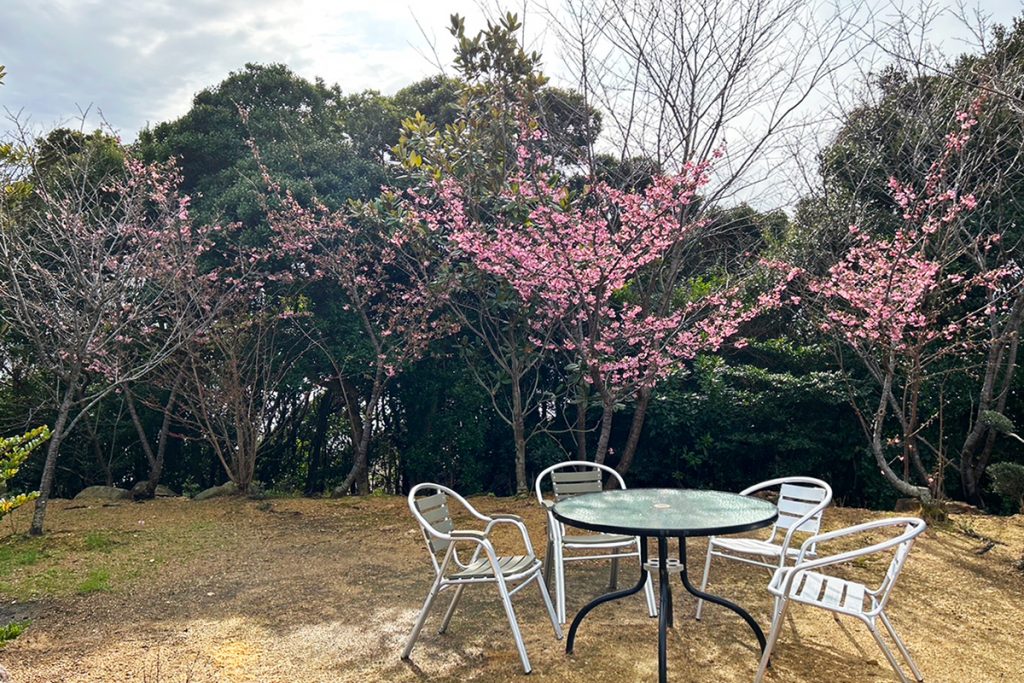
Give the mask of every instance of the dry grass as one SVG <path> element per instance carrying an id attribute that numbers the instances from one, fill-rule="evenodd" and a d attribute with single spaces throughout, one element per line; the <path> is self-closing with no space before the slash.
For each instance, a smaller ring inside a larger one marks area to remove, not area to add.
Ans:
<path id="1" fill-rule="evenodd" d="M 9 534 L 0 539 L 0 623 L 30 621 L 27 632 L 0 650 L 0 660 L 18 683 L 104 681 L 192 682 L 223 681 L 295 682 L 332 681 L 557 681 L 594 683 L 656 679 L 657 623 L 646 616 L 642 595 L 598 608 L 582 625 L 574 656 L 564 655 L 564 642 L 555 640 L 535 589 L 514 598 L 535 672 L 524 678 L 499 603 L 487 587 L 468 592 L 447 635 L 435 635 L 441 610 L 430 619 L 409 664 L 398 656 L 428 587 L 431 573 L 420 537 L 401 498 L 339 500 L 207 501 L 164 500 L 87 509 L 56 501 L 50 507 L 50 534 L 43 542 Z M 948 528 L 930 530 L 914 550 L 888 611 L 930 681 L 1023 681 L 1024 575 L 1014 566 L 1024 550 L 1024 518 L 977 517 L 956 517 Z M 853 621 L 835 622 L 826 612 L 794 608 L 785 629 L 769 680 L 851 682 L 896 680 L 865 629 Z M 691 597 L 675 589 L 677 623 L 669 638 L 669 672 L 671 681 L 750 681 L 757 663 L 756 643 L 746 626 L 732 614 L 711 605 L 702 622 L 693 622 Z M 763 624 L 770 606 L 763 571 L 718 563 L 712 588 L 748 607 Z M 587 563 L 570 566 L 570 612 L 603 589 L 607 570 Z M 544 517 L 529 501 L 483 498 L 473 501 L 486 511 L 512 511 L 525 516 L 538 551 L 543 552 Z M 828 528 L 857 523 L 878 513 L 836 508 L 826 518 Z M 699 575 L 704 544 L 691 541 L 691 565 Z M 101 590 L 81 590 L 95 576 L 107 576 Z M 849 570 L 855 574 L 876 571 L 881 564 L 867 562 Z M 629 581 L 636 565 L 623 565 L 624 581 Z M 22 510 L 14 521 L 25 528 L 27 513 Z"/>

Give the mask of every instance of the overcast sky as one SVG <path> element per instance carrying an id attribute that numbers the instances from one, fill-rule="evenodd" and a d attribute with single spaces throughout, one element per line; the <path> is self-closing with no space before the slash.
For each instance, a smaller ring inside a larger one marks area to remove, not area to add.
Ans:
<path id="1" fill-rule="evenodd" d="M 400 0 L 0 0 L 0 61 L 9 72 L 0 91 L 0 106 L 43 129 L 59 124 L 77 124 L 78 111 L 90 109 L 89 125 L 97 124 L 101 116 L 128 141 L 145 125 L 175 118 L 187 112 L 195 92 L 216 84 L 248 62 L 283 62 L 299 74 L 311 79 L 318 76 L 350 93 L 372 88 L 388 93 L 437 71 L 430 41 L 436 45 L 441 63 L 450 64 L 453 42 L 447 32 L 448 16 L 455 11 L 467 16 L 470 30 L 481 28 L 483 21 L 475 0 L 420 1 Z M 558 45 L 551 45 L 540 12 L 531 12 L 526 21 L 532 47 L 545 53 L 547 74 L 559 75 Z M 1022 0 L 984 0 L 981 8 L 1003 23 L 1021 12 Z M 0 122 L 0 131 L 10 130 L 9 122 Z M 872 0 L 872 5 L 884 6 L 888 0 Z M 523 0 L 511 3 L 521 11 Z"/>
<path id="2" fill-rule="evenodd" d="M 128 140 L 144 125 L 178 117 L 187 111 L 195 92 L 220 81 L 249 62 L 282 62 L 307 79 L 319 76 L 349 92 L 373 88 L 388 93 L 436 71 L 429 44 L 417 21 L 436 43 L 444 63 L 450 62 L 452 41 L 446 30 L 453 11 L 473 18 L 470 29 L 481 26 L 475 0 L 446 0 L 442 3 L 389 0 L 0 0 L 0 61 L 9 72 L 0 91 L 0 107 L 30 116 L 34 125 L 45 128 L 77 118 L 79 109 L 93 108 Z"/>

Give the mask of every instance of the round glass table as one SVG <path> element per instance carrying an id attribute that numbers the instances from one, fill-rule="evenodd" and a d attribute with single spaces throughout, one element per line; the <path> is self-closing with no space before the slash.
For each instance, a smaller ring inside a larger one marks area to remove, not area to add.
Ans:
<path id="1" fill-rule="evenodd" d="M 564 524 L 592 531 L 641 537 L 640 578 L 634 587 L 600 596 L 582 608 L 573 620 L 567 637 L 566 652 L 572 653 L 577 630 L 585 616 L 598 605 L 634 594 L 643 589 L 651 570 L 658 570 L 660 587 L 659 630 L 659 682 L 667 682 L 666 632 L 673 620 L 669 572 L 679 572 L 684 588 L 691 594 L 729 609 L 742 617 L 754 632 L 763 651 L 765 640 L 763 632 L 754 619 L 738 605 L 696 589 L 689 580 L 686 567 L 686 541 L 687 537 L 721 535 L 742 532 L 768 526 L 778 518 L 776 505 L 760 499 L 720 491 L 677 489 L 623 489 L 577 495 L 557 502 L 552 509 L 552 514 Z M 679 561 L 668 559 L 668 541 L 671 537 L 679 539 Z M 658 538 L 658 560 L 648 559 L 647 538 Z"/>

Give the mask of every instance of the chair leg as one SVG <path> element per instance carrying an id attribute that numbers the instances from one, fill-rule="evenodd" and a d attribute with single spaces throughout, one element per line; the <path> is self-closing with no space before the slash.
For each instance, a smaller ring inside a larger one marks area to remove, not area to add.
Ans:
<path id="1" fill-rule="evenodd" d="M 789 600 L 784 597 L 781 601 L 781 605 L 774 617 L 762 656 L 755 676 L 754 683 L 761 683 L 768 666 L 771 654 L 781 632 L 784 622 L 784 617 L 789 605 Z"/>
<path id="2" fill-rule="evenodd" d="M 560 544 L 555 544 L 554 552 L 555 556 L 554 568 L 555 580 L 555 595 L 556 611 L 559 623 L 564 625 L 567 620 L 566 614 L 565 583 L 565 568 L 562 550 Z"/>
<path id="3" fill-rule="evenodd" d="M 658 615 L 658 611 L 653 584 L 653 580 L 652 575 L 648 574 L 644 588 L 649 616 L 655 619 Z"/>
<path id="4" fill-rule="evenodd" d="M 466 586 L 464 584 L 458 586 L 443 619 L 442 623 L 438 631 L 439 635 L 445 633 L 459 601 Z"/>
<path id="5" fill-rule="evenodd" d="M 410 635 L 405 648 L 402 654 L 402 659 L 409 659 L 410 654 L 427 617 L 429 611 L 435 599 L 440 591 L 440 577 L 435 581 L 430 590 L 425 601 L 418 618 Z"/>
<path id="6" fill-rule="evenodd" d="M 616 556 L 611 559 L 610 575 L 608 589 L 609 592 L 617 590 L 617 583 L 619 563 L 618 552 L 618 548 L 614 548 L 610 551 Z"/>
<path id="7" fill-rule="evenodd" d="M 913 673 L 917 682 L 923 682 L 924 678 L 901 638 L 897 634 L 894 628 L 883 611 L 879 616 L 883 624 L 897 646 Z"/>
<path id="8" fill-rule="evenodd" d="M 709 574 L 712 558 L 711 547 L 712 539 L 709 539 L 708 549 L 700 588 L 701 592 L 706 592 L 707 585 L 709 580 Z M 695 619 L 700 620 L 701 618 L 704 600 L 698 597 L 697 602 Z"/>
<path id="9" fill-rule="evenodd" d="M 551 581 L 552 566 L 554 561 L 554 543 L 549 535 L 547 542 L 545 556 L 543 563 L 543 572 L 545 583 L 550 585 Z"/>
<path id="10" fill-rule="evenodd" d="M 537 582 L 557 638 L 562 639 L 563 635 L 561 625 L 558 620 L 544 577 L 538 574 L 537 577 Z"/>
<path id="11" fill-rule="evenodd" d="M 898 661 L 893 654 L 891 650 L 885 642 L 875 625 L 869 621 L 866 621 L 869 630 L 883 652 L 890 665 L 899 678 L 902 683 L 909 683 Z"/>
<path id="12" fill-rule="evenodd" d="M 503 579 L 500 577 L 496 581 L 502 601 L 520 657 L 525 673 L 529 674 L 531 671 L 531 666 L 527 654 L 525 646 L 506 585 Z"/>

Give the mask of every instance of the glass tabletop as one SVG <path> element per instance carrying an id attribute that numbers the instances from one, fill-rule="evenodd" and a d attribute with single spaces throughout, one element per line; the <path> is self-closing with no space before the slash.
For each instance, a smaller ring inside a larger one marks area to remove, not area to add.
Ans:
<path id="1" fill-rule="evenodd" d="M 777 519 L 778 513 L 776 506 L 765 500 L 721 491 L 681 489 L 628 489 L 582 494 L 555 503 L 552 512 L 556 518 L 569 525 L 594 531 L 644 536 L 701 536 L 735 533 L 768 526 Z"/>

